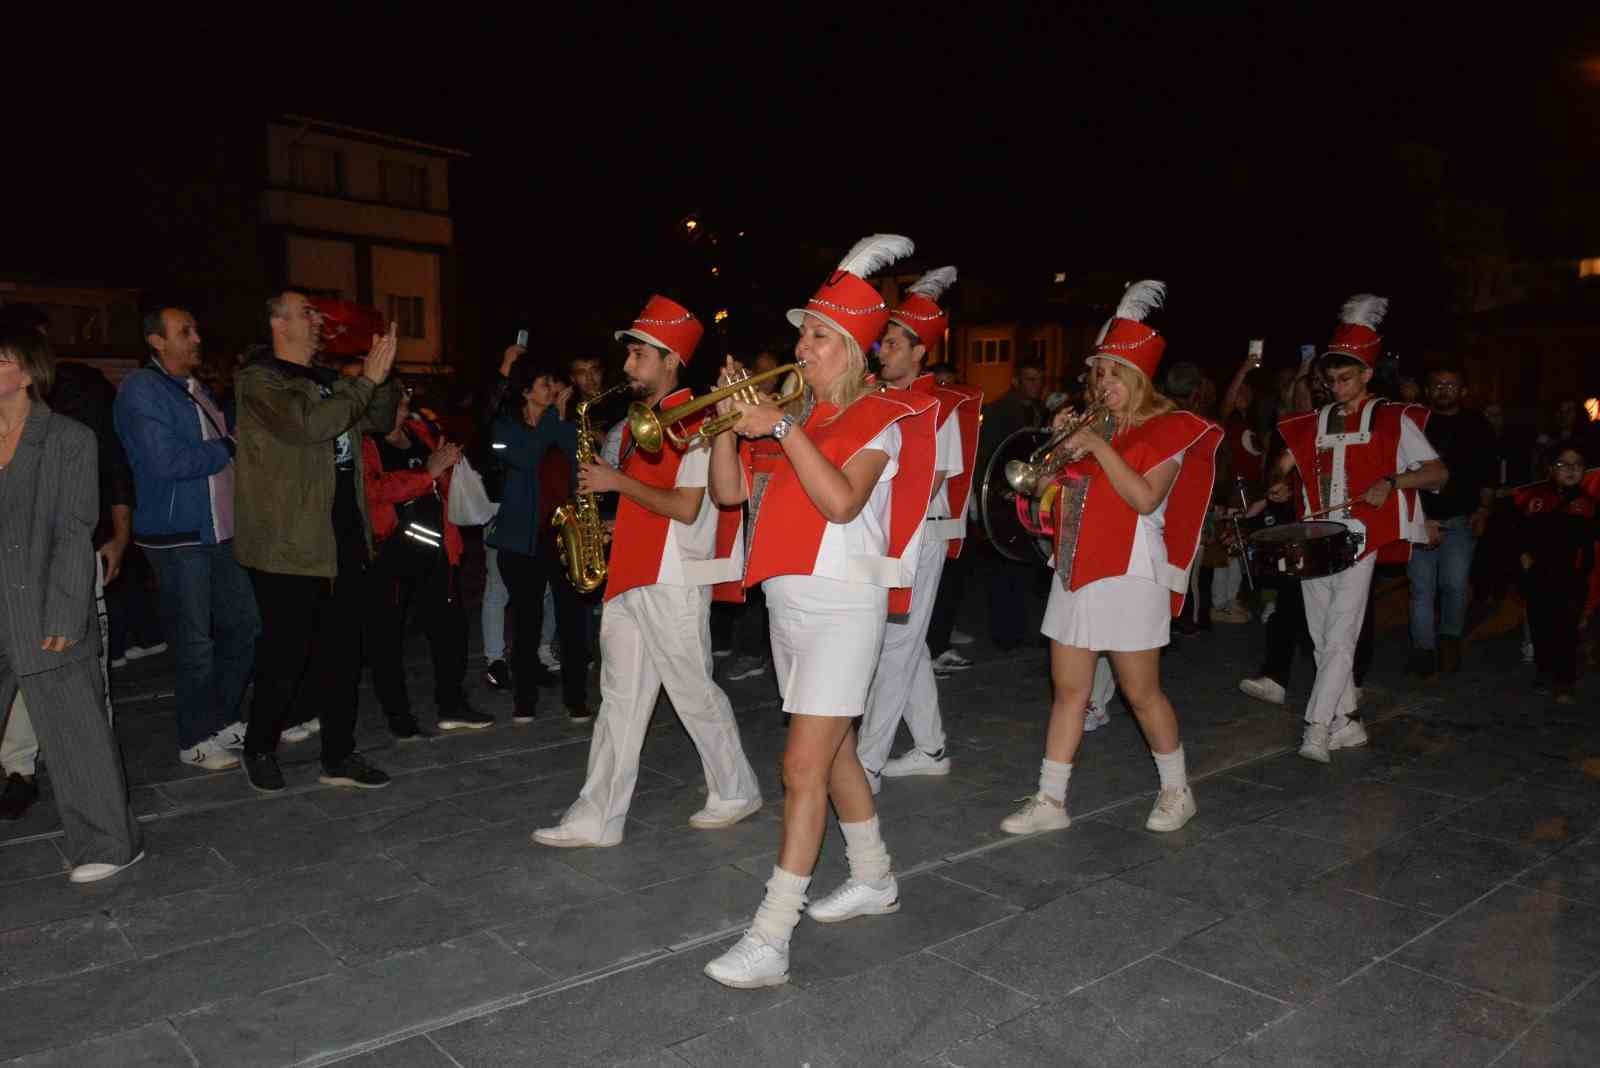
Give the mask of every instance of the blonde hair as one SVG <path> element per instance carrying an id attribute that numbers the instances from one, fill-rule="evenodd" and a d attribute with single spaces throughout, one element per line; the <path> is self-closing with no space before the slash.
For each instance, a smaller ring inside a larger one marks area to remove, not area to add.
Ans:
<path id="1" fill-rule="evenodd" d="M 1150 419 L 1174 410 L 1176 403 L 1157 389 L 1147 375 L 1137 369 L 1113 360 L 1105 360 L 1114 376 L 1123 384 L 1129 395 L 1129 420 L 1132 425 L 1138 425 Z"/>
<path id="2" fill-rule="evenodd" d="M 841 411 L 857 400 L 873 391 L 867 380 L 867 366 L 863 351 L 852 335 L 825 319 L 813 315 L 819 322 L 842 338 L 846 346 L 847 364 L 844 370 L 817 398 L 821 401 L 832 404 Z M 795 413 L 804 399 L 791 404 L 791 414 Z"/>

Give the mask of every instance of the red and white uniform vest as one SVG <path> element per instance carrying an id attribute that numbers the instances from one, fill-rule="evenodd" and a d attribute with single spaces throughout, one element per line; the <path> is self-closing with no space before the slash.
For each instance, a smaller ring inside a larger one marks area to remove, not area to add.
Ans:
<path id="1" fill-rule="evenodd" d="M 1134 470 L 1144 476 L 1169 460 L 1181 458 L 1181 467 L 1165 501 L 1163 537 L 1167 558 L 1166 573 L 1156 579 L 1172 592 L 1171 614 L 1180 615 L 1214 484 L 1216 452 L 1223 436 L 1220 426 L 1186 411 L 1171 411 L 1114 436 L 1112 446 Z M 1059 477 L 1060 482 L 1089 476 L 1068 588 L 1074 591 L 1097 580 L 1130 574 L 1139 515 L 1117 492 L 1098 461 L 1091 454 L 1066 467 Z M 1062 496 L 1057 501 L 1055 524 L 1059 527 Z"/>
<path id="2" fill-rule="evenodd" d="M 1409 489 L 1392 492 L 1381 508 L 1374 508 L 1358 498 L 1376 482 L 1403 471 L 1401 418 L 1410 419 L 1419 432 L 1425 424 L 1429 409 L 1419 405 L 1391 403 L 1371 398 L 1363 407 L 1354 427 L 1334 436 L 1326 433 L 1327 414 L 1335 405 L 1287 417 L 1278 423 L 1280 432 L 1300 472 L 1302 489 L 1299 515 L 1303 517 L 1355 498 L 1356 503 L 1325 518 L 1345 525 L 1365 536 L 1361 557 L 1395 546 L 1379 558 L 1384 562 L 1401 562 L 1409 557 L 1409 544 L 1426 542 L 1425 518 L 1417 491 Z M 1333 500 L 1323 500 L 1322 473 L 1330 473 Z"/>
<path id="3" fill-rule="evenodd" d="M 683 524 L 652 511 L 622 495 L 618 507 L 609 558 L 604 599 L 608 601 L 631 589 L 661 583 L 680 586 L 712 585 L 737 581 L 743 563 L 741 538 L 742 508 L 718 508 L 706 492 L 696 524 Z M 687 453 L 665 437 L 660 451 L 653 454 L 632 446 L 631 433 L 624 422 L 621 472 L 647 485 L 667 490 L 676 486 Z M 698 558 L 705 549 L 680 542 L 690 536 L 691 528 L 709 519 L 706 509 L 716 512 L 714 549 L 711 558 Z M 691 392 L 684 388 L 663 399 L 658 407 L 664 409 L 691 399 Z M 685 436 L 692 432 L 700 420 L 691 420 L 682 426 Z"/>
<path id="4" fill-rule="evenodd" d="M 908 612 L 916 563 L 916 546 L 931 494 L 934 473 L 937 400 L 927 395 L 904 390 L 867 394 L 841 411 L 833 405 L 818 401 L 804 425 L 805 433 L 831 463 L 840 468 L 891 425 L 899 428 L 901 444 L 891 488 L 888 542 L 883 556 L 853 556 L 847 563 L 850 580 L 890 588 L 889 612 Z M 824 534 L 829 524 L 811 501 L 786 457 L 763 442 L 740 444 L 748 483 L 759 473 L 770 473 L 752 530 L 744 585 L 751 586 L 778 575 L 815 574 Z"/>
<path id="5" fill-rule="evenodd" d="M 954 559 L 960 555 L 964 542 L 966 515 L 973 484 L 983 392 L 980 388 L 964 386 L 937 386 L 933 375 L 922 375 L 912 382 L 909 390 L 934 396 L 938 403 L 936 433 L 943 433 L 950 418 L 956 419 L 961 441 L 962 470 L 946 479 L 944 485 L 948 505 L 947 518 L 933 518 L 928 522 L 925 536 L 937 537 L 947 541 L 947 558 Z"/>

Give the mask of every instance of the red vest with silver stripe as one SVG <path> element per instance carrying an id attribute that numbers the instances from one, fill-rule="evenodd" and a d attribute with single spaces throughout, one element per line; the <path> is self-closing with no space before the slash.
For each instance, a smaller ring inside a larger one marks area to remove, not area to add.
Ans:
<path id="1" fill-rule="evenodd" d="M 1402 560 L 1409 555 L 1409 543 L 1426 541 L 1419 498 L 1416 490 L 1393 491 L 1380 509 L 1358 500 L 1367 489 L 1387 476 L 1400 473 L 1401 418 L 1409 418 L 1420 430 L 1425 424 L 1428 410 L 1422 406 L 1391 403 L 1372 398 L 1364 405 L 1354 428 L 1334 436 L 1326 434 L 1327 414 L 1335 405 L 1284 418 L 1278 428 L 1301 474 L 1302 491 L 1299 516 L 1314 514 L 1342 501 L 1323 501 L 1322 473 L 1342 473 L 1346 499 L 1357 501 L 1327 518 L 1354 520 L 1366 532 L 1361 557 L 1396 545 L 1397 549 L 1384 553 L 1385 562 Z"/>
<path id="2" fill-rule="evenodd" d="M 672 520 L 620 495 L 608 564 L 604 600 L 609 600 L 633 588 L 655 584 L 659 578 Z M 719 508 L 715 556 L 709 561 L 683 561 L 684 576 L 688 585 L 708 585 L 736 580 L 741 562 L 736 551 L 742 519 L 741 508 Z M 653 454 L 632 446 L 631 431 L 625 423 L 622 435 L 622 472 L 653 488 L 673 489 L 685 452 L 666 437 L 659 452 Z M 684 388 L 662 399 L 658 411 L 689 400 L 693 394 Z M 704 417 L 703 413 L 681 425 L 683 435 L 688 436 Z"/>
<path id="3" fill-rule="evenodd" d="M 949 506 L 949 518 L 928 520 L 926 536 L 942 537 L 947 543 L 947 557 L 953 560 L 960 555 L 964 542 L 966 514 L 974 479 L 983 391 L 979 388 L 966 386 L 938 386 L 932 375 L 923 375 L 914 380 L 909 389 L 932 396 L 938 401 L 937 431 L 942 432 L 948 419 L 953 417 L 958 420 L 963 462 L 963 471 L 947 479 L 945 484 Z"/>
<path id="4" fill-rule="evenodd" d="M 934 398 L 905 390 L 867 394 L 841 411 L 829 403 L 817 403 L 804 426 L 806 434 L 833 466 L 842 470 L 851 458 L 893 423 L 898 425 L 902 436 L 897 473 L 892 479 L 887 551 L 883 557 L 852 558 L 849 566 L 859 582 L 890 587 L 889 612 L 909 612 L 916 555 L 906 552 L 924 519 L 931 495 L 936 449 L 935 427 L 937 403 Z M 751 534 L 744 584 L 749 587 L 773 576 L 814 573 L 827 521 L 811 501 L 786 457 L 747 444 L 740 449 L 750 481 L 757 472 L 770 472 Z"/>
<path id="5" fill-rule="evenodd" d="M 1111 444 L 1133 470 L 1144 476 L 1168 460 L 1181 457 L 1182 465 L 1166 499 L 1163 536 L 1167 557 L 1167 573 L 1157 580 L 1171 591 L 1171 612 L 1179 616 L 1188 587 L 1188 573 L 1197 552 L 1204 519 L 1209 508 L 1215 473 L 1215 455 L 1223 435 L 1220 427 L 1188 411 L 1170 411 L 1114 437 Z M 1085 496 L 1075 557 L 1070 563 L 1069 589 L 1074 591 L 1094 581 L 1128 574 L 1139 516 L 1118 493 L 1096 459 L 1087 456 L 1062 470 L 1062 480 L 1088 476 L 1092 480 Z"/>

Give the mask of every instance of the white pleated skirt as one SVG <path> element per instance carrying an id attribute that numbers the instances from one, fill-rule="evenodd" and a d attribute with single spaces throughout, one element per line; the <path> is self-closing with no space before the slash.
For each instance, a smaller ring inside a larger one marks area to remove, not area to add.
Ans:
<path id="1" fill-rule="evenodd" d="M 1047 637 L 1062 644 L 1094 651 L 1139 651 L 1166 646 L 1170 641 L 1171 606 L 1170 591 L 1151 580 L 1132 576 L 1118 576 L 1094 581 L 1075 591 L 1064 590 L 1058 576 L 1052 575 L 1049 597 L 1041 631 Z"/>
<path id="2" fill-rule="evenodd" d="M 784 575 L 765 580 L 761 585 L 766 596 L 774 665 L 785 713 L 856 718 L 864 714 L 868 691 L 876 669 L 887 623 L 887 588 L 835 580 L 810 575 Z"/>

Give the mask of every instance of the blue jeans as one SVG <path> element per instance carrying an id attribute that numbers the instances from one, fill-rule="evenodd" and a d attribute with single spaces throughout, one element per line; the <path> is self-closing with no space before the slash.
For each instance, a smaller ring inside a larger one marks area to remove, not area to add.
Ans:
<path id="1" fill-rule="evenodd" d="M 176 721 L 180 748 L 191 748 L 241 718 L 241 704 L 254 664 L 255 644 L 260 625 L 253 588 L 245 570 L 235 561 L 231 543 L 188 546 L 145 551 L 158 579 L 161 614 L 176 657 Z"/>
<path id="2" fill-rule="evenodd" d="M 1469 577 L 1477 539 L 1470 532 L 1470 516 L 1459 516 L 1440 522 L 1442 541 L 1436 548 L 1415 548 L 1408 566 L 1410 589 L 1410 631 L 1413 648 L 1432 651 L 1437 645 L 1435 626 L 1435 599 L 1439 606 L 1438 636 L 1459 639 L 1463 633 L 1467 611 Z"/>

